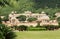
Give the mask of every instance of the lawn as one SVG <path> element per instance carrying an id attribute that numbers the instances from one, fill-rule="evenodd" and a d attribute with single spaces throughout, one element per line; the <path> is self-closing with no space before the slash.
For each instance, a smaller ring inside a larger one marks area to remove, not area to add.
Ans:
<path id="1" fill-rule="evenodd" d="M 16 39 L 60 39 L 60 31 L 58 30 L 54 31 L 26 31 L 16 32 L 17 36 Z"/>

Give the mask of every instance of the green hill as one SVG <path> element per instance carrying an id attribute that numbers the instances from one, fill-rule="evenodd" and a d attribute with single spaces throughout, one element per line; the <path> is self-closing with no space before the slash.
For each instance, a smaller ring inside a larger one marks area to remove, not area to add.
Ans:
<path id="1" fill-rule="evenodd" d="M 17 13 L 21 13 L 28 10 L 34 12 L 39 12 L 40 14 L 41 11 L 45 11 L 47 14 L 52 15 L 59 11 L 60 11 L 60 0 L 0 0 L 0 15 L 7 15 L 12 11 L 17 11 Z"/>

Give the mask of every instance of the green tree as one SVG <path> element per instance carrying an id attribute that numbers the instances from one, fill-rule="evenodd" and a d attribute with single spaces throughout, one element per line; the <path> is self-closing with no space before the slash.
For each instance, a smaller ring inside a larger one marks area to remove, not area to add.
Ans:
<path id="1" fill-rule="evenodd" d="M 8 15 L 11 11 L 14 10 L 20 13 L 20 12 L 23 12 L 28 10 L 33 12 L 41 12 L 42 10 L 48 12 L 49 15 L 53 16 L 54 13 L 55 13 L 55 11 L 57 11 L 57 9 L 60 9 L 60 0 L 0 0 L 0 15 Z M 45 8 L 47 8 L 45 9 Z M 56 9 L 56 8 L 58 8 Z M 52 10 L 51 10 L 52 9 Z M 60 11 L 60 10 L 59 11 Z"/>
<path id="2" fill-rule="evenodd" d="M 0 24 L 0 38 L 3 39 L 15 39 L 16 35 L 15 34 L 12 30 L 12 29 L 2 24 Z"/>
<path id="3" fill-rule="evenodd" d="M 32 22 L 32 21 L 36 21 L 37 19 L 38 18 L 31 17 L 27 19 L 27 21 Z"/>
<path id="4" fill-rule="evenodd" d="M 26 16 L 22 15 L 19 15 L 21 16 L 17 17 L 19 20 L 20 21 L 25 21 L 26 20 Z"/>

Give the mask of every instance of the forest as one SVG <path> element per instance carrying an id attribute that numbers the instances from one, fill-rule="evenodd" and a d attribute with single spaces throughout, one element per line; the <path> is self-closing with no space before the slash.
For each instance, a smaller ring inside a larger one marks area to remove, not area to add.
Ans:
<path id="1" fill-rule="evenodd" d="M 60 12 L 60 0 L 0 0 L 0 16 L 3 15 L 8 15 L 8 14 L 12 12 L 10 11 L 17 11 L 17 13 L 24 13 L 22 12 L 29 10 L 27 11 L 32 11 L 34 14 L 34 12 L 37 13 L 35 12 L 41 13 L 41 11 L 45 11 L 46 13 L 47 14 L 53 17 L 51 18 L 53 18 L 55 13 L 58 12 Z"/>

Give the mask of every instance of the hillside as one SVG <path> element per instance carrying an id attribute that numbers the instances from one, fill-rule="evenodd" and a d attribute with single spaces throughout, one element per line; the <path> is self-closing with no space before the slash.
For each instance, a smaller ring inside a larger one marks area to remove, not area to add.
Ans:
<path id="1" fill-rule="evenodd" d="M 53 17 L 52 14 L 53 16 L 56 12 L 60 11 L 60 0 L 0 0 L 0 15 L 7 15 L 12 11 L 17 11 L 17 13 L 21 13 L 28 10 L 34 12 L 39 12 L 40 14 L 41 11 L 45 11 L 45 12 Z"/>

